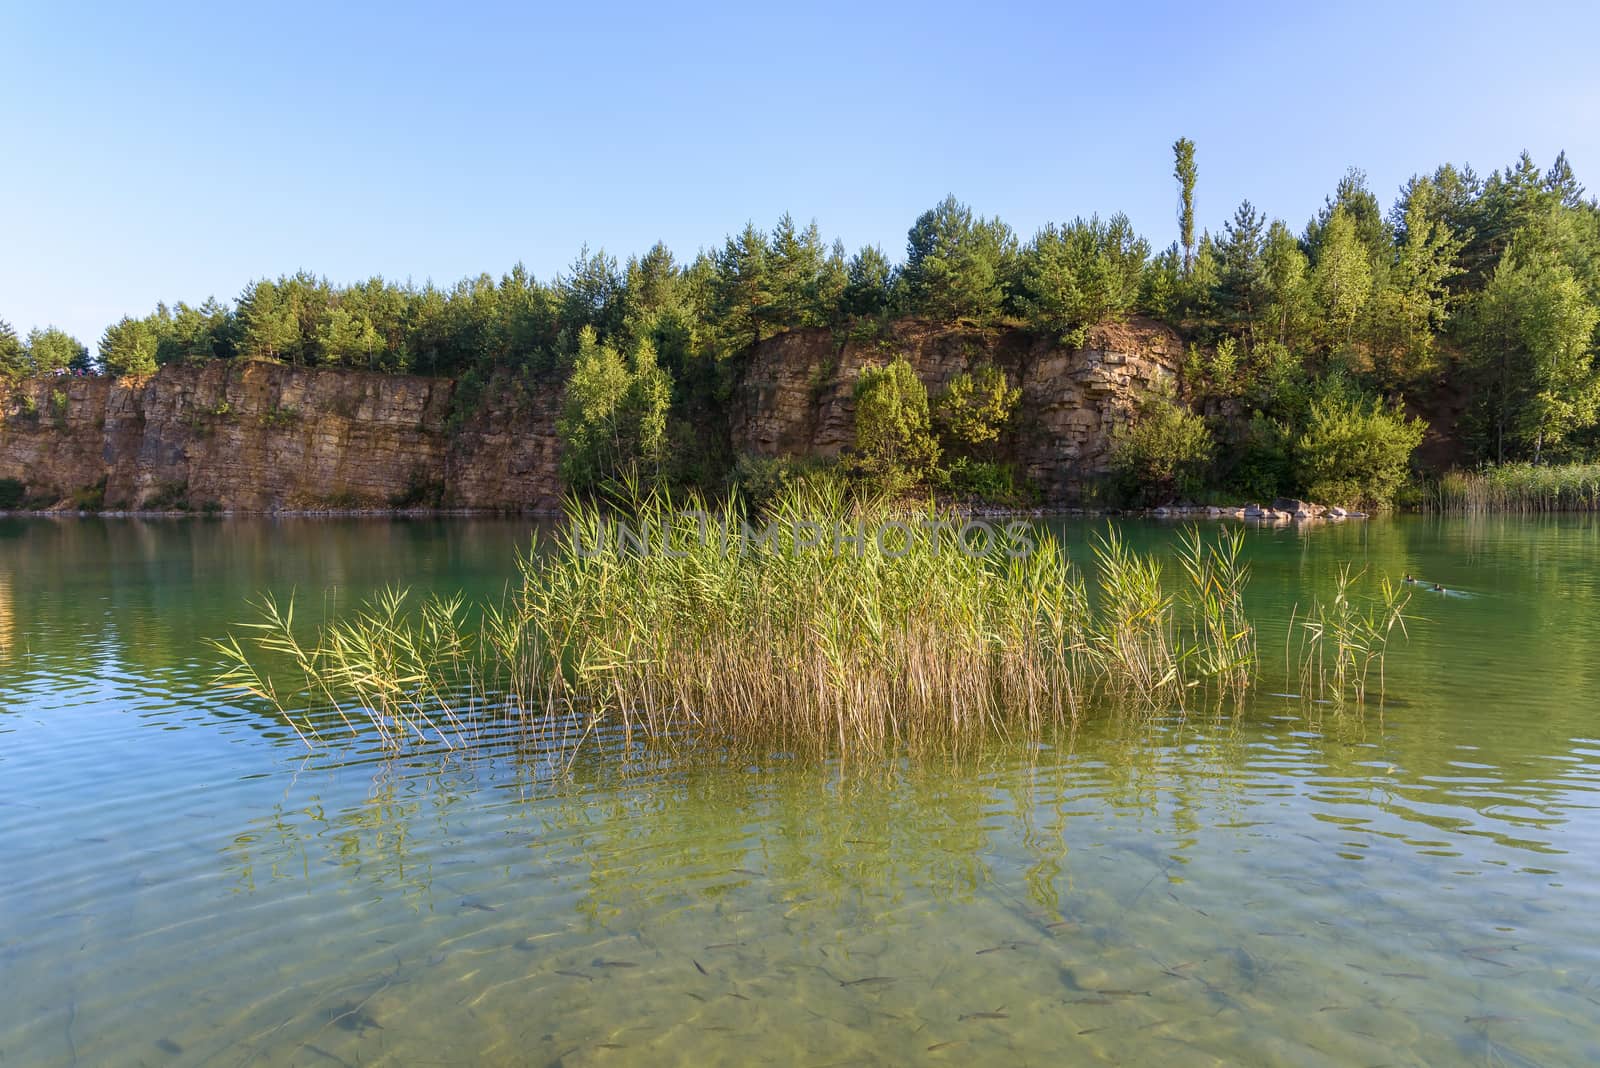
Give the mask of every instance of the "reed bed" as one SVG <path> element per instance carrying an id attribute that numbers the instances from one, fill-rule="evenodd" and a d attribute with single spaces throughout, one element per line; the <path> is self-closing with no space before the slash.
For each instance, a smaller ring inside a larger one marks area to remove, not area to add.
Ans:
<path id="1" fill-rule="evenodd" d="M 1158 557 L 1133 551 L 1113 529 L 1096 539 L 1093 580 L 1072 564 L 1056 536 L 1020 522 L 981 538 L 932 506 L 909 509 L 885 500 L 855 500 L 826 485 L 794 489 L 753 522 L 737 508 L 652 496 L 629 507 L 625 526 L 595 504 L 573 503 L 561 532 L 518 559 L 518 579 L 499 602 L 468 608 L 460 597 L 413 599 L 389 590 L 345 617 L 308 629 L 296 623 L 292 606 L 263 601 L 258 618 L 214 645 L 226 662 L 217 684 L 264 700 L 310 741 L 331 726 L 355 729 L 368 722 L 390 743 L 423 736 L 455 745 L 470 742 L 474 723 L 507 717 L 569 749 L 595 729 L 658 740 L 685 738 L 814 744 L 841 751 L 894 743 L 935 744 L 977 731 L 1032 731 L 1070 721 L 1103 704 L 1164 712 L 1236 696 L 1252 684 L 1258 666 L 1254 628 L 1246 614 L 1242 531 L 1187 532 L 1169 574 Z"/>
<path id="2" fill-rule="evenodd" d="M 1430 486 L 1429 503 L 1435 510 L 1452 513 L 1482 513 L 1499 512 L 1521 514 L 1600 510 L 1600 464 L 1540 465 L 1518 463 L 1501 465 L 1472 472 L 1450 472 Z"/>

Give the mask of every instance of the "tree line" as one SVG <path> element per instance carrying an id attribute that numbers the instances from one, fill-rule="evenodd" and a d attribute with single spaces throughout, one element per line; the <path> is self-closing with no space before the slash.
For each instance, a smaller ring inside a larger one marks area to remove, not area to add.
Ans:
<path id="1" fill-rule="evenodd" d="M 1542 169 L 1527 155 L 1485 176 L 1450 163 L 1408 180 L 1386 211 L 1360 171 L 1349 171 L 1299 230 L 1244 201 L 1218 230 L 1196 230 L 1199 171 L 1194 143 L 1182 138 L 1173 146 L 1179 240 L 1156 252 L 1122 214 L 1051 224 L 1024 241 L 1009 226 L 948 197 L 915 219 L 900 260 L 871 245 L 852 252 L 785 214 L 769 231 L 752 224 L 683 262 L 662 244 L 625 261 L 586 249 L 556 277 L 542 282 L 521 267 L 440 287 L 372 279 L 343 287 L 306 272 L 254 281 L 231 302 L 180 303 L 111 324 L 99 340 L 97 357 L 58 329 L 33 330 L 25 339 L 0 322 L 0 376 L 68 369 L 141 376 L 167 364 L 238 358 L 462 377 L 469 388 L 502 371 L 577 386 L 565 423 L 568 438 L 585 442 L 579 466 L 597 478 L 629 461 L 661 469 L 672 436 L 668 414 L 724 397 L 732 360 L 762 339 L 802 326 L 858 333 L 899 317 L 1021 327 L 1074 345 L 1094 323 L 1144 314 L 1175 326 L 1190 344 L 1185 379 L 1188 406 L 1213 416 L 1215 443 L 1234 467 L 1270 467 L 1338 393 L 1349 411 L 1460 411 L 1454 430 L 1465 461 L 1589 459 L 1600 449 L 1600 384 L 1594 364 L 1600 309 L 1600 209 L 1579 184 L 1564 154 Z"/>

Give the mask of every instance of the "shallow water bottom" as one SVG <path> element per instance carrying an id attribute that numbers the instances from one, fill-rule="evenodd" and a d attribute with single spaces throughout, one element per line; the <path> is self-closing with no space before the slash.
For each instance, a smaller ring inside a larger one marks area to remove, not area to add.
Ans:
<path id="1" fill-rule="evenodd" d="M 1424 574 L 1470 596 L 1435 600 L 1390 669 L 1387 706 L 1344 715 L 1261 691 L 1239 714 L 1128 722 L 1100 716 L 1044 746 L 997 740 L 959 759 L 842 764 L 784 758 L 590 759 L 563 782 L 509 740 L 466 754 L 420 749 L 395 758 L 348 739 L 308 753 L 282 724 L 211 694 L 201 638 L 219 633 L 258 590 L 338 586 L 349 597 L 401 574 L 443 588 L 497 589 L 526 530 L 509 525 L 25 525 L 0 533 L 0 1064 L 874 1064 L 911 1062 L 1261 1064 L 1600 1064 L 1600 834 L 1600 729 L 1591 695 L 1600 679 L 1595 525 L 1372 524 L 1368 529 L 1250 533 L 1254 605 L 1269 620 L 1352 558 L 1378 573 Z M 1170 530 L 1131 526 L 1130 538 L 1157 547 Z"/>

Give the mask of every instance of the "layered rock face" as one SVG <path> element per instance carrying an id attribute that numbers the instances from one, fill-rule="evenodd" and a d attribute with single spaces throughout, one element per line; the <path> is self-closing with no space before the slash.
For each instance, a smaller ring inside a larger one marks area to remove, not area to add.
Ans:
<path id="1" fill-rule="evenodd" d="M 1106 473 L 1113 429 L 1129 419 L 1143 396 L 1176 380 L 1182 354 L 1182 341 L 1168 326 L 1139 319 L 1092 328 L 1082 348 L 1071 349 L 1015 330 L 968 330 L 912 321 L 896 322 L 882 338 L 839 341 L 825 329 L 793 331 L 764 342 L 751 355 L 735 392 L 731 417 L 734 450 L 768 456 L 836 456 L 854 441 L 854 384 L 865 366 L 884 363 L 903 353 L 933 396 L 955 376 L 991 362 L 1022 390 L 1014 427 L 998 442 L 997 457 L 1015 463 L 1043 490 L 1048 502 L 1062 505 L 1078 500 L 1088 483 Z"/>
<path id="2" fill-rule="evenodd" d="M 0 394 L 0 477 L 20 480 L 34 502 L 123 509 L 215 508 L 248 511 L 384 508 L 402 506 L 551 510 L 559 501 L 555 423 L 557 391 L 513 398 L 512 390 L 492 388 L 457 429 L 451 427 L 453 380 L 291 367 L 267 362 L 237 361 L 194 367 L 168 366 L 143 383 L 114 382 L 104 378 L 48 378 L 26 381 Z"/>
<path id="3" fill-rule="evenodd" d="M 17 479 L 34 505 L 114 510 L 221 509 L 234 511 L 329 510 L 410 507 L 550 511 L 559 507 L 558 384 L 519 389 L 504 381 L 491 382 L 473 402 L 458 405 L 454 380 L 234 361 L 196 367 L 168 366 L 142 383 L 95 378 L 40 378 L 0 388 L 0 479 Z M 732 450 L 767 456 L 837 456 L 854 441 L 854 383 L 864 367 L 904 354 L 934 395 L 955 375 L 992 362 L 1023 390 L 1014 425 L 996 446 L 996 457 L 1017 464 L 1054 504 L 1073 503 L 1090 481 L 1105 473 L 1113 428 L 1128 419 L 1141 397 L 1175 378 L 1182 352 L 1180 339 L 1165 326 L 1138 320 L 1093 328 L 1083 348 L 1069 349 L 1012 329 L 974 330 L 913 321 L 896 322 L 883 337 L 843 341 L 827 330 L 797 330 L 766 340 L 745 356 L 728 413 Z"/>

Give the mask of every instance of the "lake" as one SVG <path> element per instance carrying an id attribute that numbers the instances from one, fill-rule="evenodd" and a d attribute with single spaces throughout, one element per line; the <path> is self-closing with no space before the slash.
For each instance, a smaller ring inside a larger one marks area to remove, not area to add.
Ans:
<path id="1" fill-rule="evenodd" d="M 310 614 L 391 583 L 495 596 L 533 528 L 518 521 L 0 519 L 0 1064 L 802 1064 L 935 1063 L 1574 1064 L 1600 1062 L 1600 525 L 1592 516 L 1537 520 L 1404 517 L 1307 529 L 1251 529 L 1249 606 L 1262 623 L 1263 683 L 1238 714 L 1099 715 L 1044 741 L 1001 738 L 955 758 L 849 761 L 594 749 L 564 777 L 508 732 L 467 753 L 419 746 L 389 756 L 368 737 L 334 738 L 309 751 L 285 725 L 208 687 L 216 665 L 203 640 L 250 616 L 248 598 L 295 591 Z M 1285 695 L 1283 628 L 1292 606 L 1328 589 L 1341 561 L 1395 578 L 1410 572 L 1451 592 L 1416 592 L 1409 640 L 1391 649 L 1385 702 L 1355 713 Z M 1169 545 L 1176 528 L 1125 523 L 1137 547 Z M 1098 524 L 1062 528 L 1080 557 Z"/>

